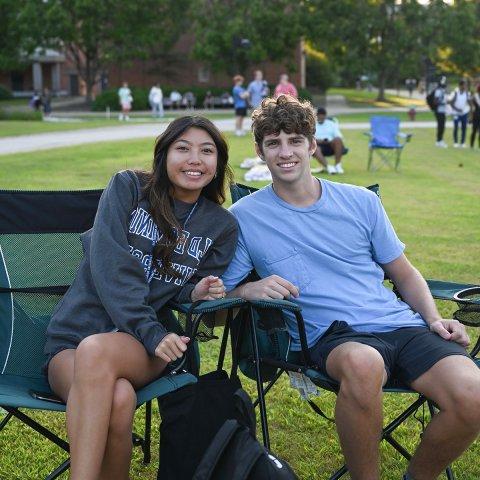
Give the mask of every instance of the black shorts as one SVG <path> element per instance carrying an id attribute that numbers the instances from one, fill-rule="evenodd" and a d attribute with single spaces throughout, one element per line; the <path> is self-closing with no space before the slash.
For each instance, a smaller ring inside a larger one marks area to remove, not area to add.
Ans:
<path id="1" fill-rule="evenodd" d="M 330 156 L 334 155 L 334 151 L 330 142 L 326 143 L 319 143 L 317 144 L 320 148 L 321 151 L 324 156 Z"/>
<path id="2" fill-rule="evenodd" d="M 356 342 L 373 347 L 380 353 L 384 361 L 386 371 L 390 381 L 394 380 L 409 385 L 443 358 L 452 355 L 461 355 L 470 357 L 465 348 L 457 343 L 445 340 L 425 327 L 406 327 L 387 332 L 365 333 L 356 331 L 344 321 L 334 321 L 314 346 L 309 349 L 313 361 L 324 375 L 328 375 L 326 369 L 326 359 L 334 348 L 346 342 Z"/>
<path id="3" fill-rule="evenodd" d="M 241 117 L 245 117 L 247 114 L 247 108 L 245 107 L 241 107 L 239 108 L 235 108 L 235 115 Z"/>

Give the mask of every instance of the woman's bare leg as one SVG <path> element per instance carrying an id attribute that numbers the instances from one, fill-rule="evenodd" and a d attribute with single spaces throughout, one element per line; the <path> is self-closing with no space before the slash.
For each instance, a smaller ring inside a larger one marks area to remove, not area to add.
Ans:
<path id="1" fill-rule="evenodd" d="M 120 466 L 118 456 L 131 449 L 131 425 L 136 399 L 123 381 L 127 381 L 135 389 L 140 388 L 160 375 L 166 364 L 160 359 L 149 357 L 142 344 L 128 334 L 116 332 L 93 335 L 82 341 L 76 350 L 65 350 L 53 358 L 49 367 L 49 380 L 53 390 L 67 401 L 67 429 L 70 441 L 71 461 L 71 479 L 97 480 L 101 474 L 103 478 L 128 478 L 129 459 Z M 116 466 L 126 469 L 122 475 L 118 474 L 118 469 L 113 477 L 109 469 L 112 465 L 111 458 L 116 458 Z M 126 425 L 130 425 L 128 437 L 126 433 Z"/>
<path id="2" fill-rule="evenodd" d="M 103 460 L 99 479 L 104 480 L 128 480 L 133 445 L 132 438 L 133 421 L 136 405 L 136 394 L 130 382 L 123 378 L 116 380 L 111 412 L 107 443 Z"/>

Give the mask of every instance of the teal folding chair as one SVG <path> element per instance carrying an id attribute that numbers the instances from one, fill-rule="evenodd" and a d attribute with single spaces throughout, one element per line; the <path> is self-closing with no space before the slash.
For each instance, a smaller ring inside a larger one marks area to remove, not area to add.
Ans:
<path id="1" fill-rule="evenodd" d="M 269 449 L 270 443 L 266 403 L 265 396 L 284 372 L 294 372 L 303 374 L 318 387 L 337 393 L 339 385 L 318 371 L 310 358 L 301 308 L 295 303 L 284 300 L 250 302 L 249 310 L 244 310 L 241 323 L 247 326 L 239 341 L 236 353 L 240 369 L 246 376 L 256 381 L 258 397 L 254 404 L 259 407 L 264 444 Z M 426 280 L 434 298 L 456 302 L 459 307 L 452 317 L 470 326 L 480 326 L 480 286 L 433 280 Z M 406 459 L 410 461 L 411 455 L 393 436 L 394 431 L 422 407 L 426 405 L 431 416 L 435 414 L 435 405 L 426 398 L 395 380 L 391 380 L 384 388 L 384 393 L 413 395 L 417 398 L 399 415 L 382 429 L 382 440 L 386 441 Z M 301 347 L 299 352 L 290 351 L 290 343 L 285 321 L 281 313 L 287 311 L 295 316 Z M 232 203 L 253 192 L 256 188 L 236 184 L 231 187 Z M 349 471 L 345 464 L 329 477 L 332 480 L 339 479 Z M 311 400 L 307 402 L 316 413 L 329 421 L 333 421 Z M 471 352 L 472 357 L 476 357 L 480 349 L 480 337 Z M 449 466 L 445 472 L 449 480 L 456 479 Z M 379 195 L 379 185 L 374 185 L 368 188 Z M 480 359 L 475 358 L 476 364 L 480 366 Z"/>
<path id="2" fill-rule="evenodd" d="M 385 165 L 397 171 L 399 170 L 401 156 L 404 146 L 412 139 L 412 134 L 400 132 L 400 119 L 396 117 L 384 116 L 374 116 L 370 118 L 371 131 L 365 133 L 369 138 L 369 152 L 367 170 L 375 171 Z M 378 154 L 379 160 L 377 163 L 374 162 L 374 154 Z"/>
<path id="3" fill-rule="evenodd" d="M 43 350 L 45 342 L 45 331 L 53 310 L 71 283 L 83 254 L 79 235 L 92 225 L 101 191 L 65 192 L 26 192 L 1 190 L 0 195 L 1 214 L 0 219 L 0 405 L 7 413 L 0 422 L 0 431 L 15 418 L 32 428 L 68 453 L 69 447 L 67 442 L 28 415 L 29 410 L 65 411 L 65 404 L 37 399 L 34 395 L 47 397 L 53 394 L 41 368 L 46 359 Z M 171 372 L 137 391 L 137 408 L 145 404 L 146 423 L 144 435 L 133 434 L 133 444 L 142 447 L 144 463 L 149 463 L 150 456 L 151 400 L 189 384 L 196 382 L 196 377 L 188 373 Z M 66 458 L 46 479 L 54 479 L 68 469 L 70 459 Z M 170 311 L 165 320 L 174 324 L 177 320 Z"/>

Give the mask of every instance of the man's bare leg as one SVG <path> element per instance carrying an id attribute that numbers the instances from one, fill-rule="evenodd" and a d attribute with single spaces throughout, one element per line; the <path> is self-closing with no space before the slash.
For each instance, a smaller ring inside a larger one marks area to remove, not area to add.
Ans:
<path id="1" fill-rule="evenodd" d="M 321 151 L 320 146 L 317 146 L 317 147 L 313 155 L 314 158 L 327 170 L 328 164 L 326 160 Z"/>
<path id="2" fill-rule="evenodd" d="M 369 346 L 354 342 L 347 342 L 335 348 L 328 356 L 326 366 L 328 374 L 340 383 L 340 389 L 337 397 L 335 413 L 336 423 L 341 445 L 352 480 L 379 480 L 379 442 L 381 435 L 383 418 L 382 411 L 382 387 L 386 380 L 386 374 L 383 358 L 375 349 Z"/>
<path id="3" fill-rule="evenodd" d="M 342 159 L 344 146 L 342 141 L 340 137 L 336 137 L 330 142 L 333 152 L 334 150 L 335 163 L 336 165 L 340 163 L 341 163 Z"/>
<path id="4" fill-rule="evenodd" d="M 452 355 L 442 359 L 412 383 L 412 388 L 434 401 L 441 411 L 431 421 L 423 434 L 421 442 L 410 463 L 408 471 L 415 480 L 435 480 L 447 466 L 459 456 L 477 437 L 480 431 L 480 370 L 469 358 L 459 355 Z"/>

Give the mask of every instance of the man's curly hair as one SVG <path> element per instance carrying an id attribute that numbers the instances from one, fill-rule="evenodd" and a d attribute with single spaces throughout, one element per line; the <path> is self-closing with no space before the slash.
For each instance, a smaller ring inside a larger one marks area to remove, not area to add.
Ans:
<path id="1" fill-rule="evenodd" d="M 272 134 L 277 135 L 282 131 L 288 134 L 294 133 L 304 135 L 311 142 L 314 137 L 316 125 L 316 118 L 315 111 L 311 103 L 307 100 L 301 101 L 289 95 L 281 95 L 277 98 L 268 98 L 264 99 L 259 107 L 255 109 L 252 115 L 252 129 L 255 141 L 261 150 L 264 137 Z"/>

